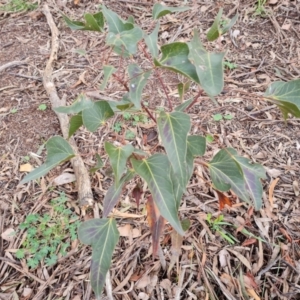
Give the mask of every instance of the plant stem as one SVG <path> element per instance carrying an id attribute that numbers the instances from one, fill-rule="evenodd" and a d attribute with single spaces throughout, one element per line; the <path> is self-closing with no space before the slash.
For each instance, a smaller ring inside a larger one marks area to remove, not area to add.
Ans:
<path id="1" fill-rule="evenodd" d="M 156 73 L 159 81 L 163 89 L 165 94 L 168 101 L 170 111 L 174 110 L 173 109 L 173 107 L 171 101 L 167 92 L 166 87 L 161 77 L 160 71 L 157 71 Z"/>
<path id="2" fill-rule="evenodd" d="M 201 90 L 199 90 L 197 95 L 195 97 L 191 104 L 185 109 L 186 111 L 190 108 L 197 102 L 198 98 L 202 95 L 203 91 Z"/>
<path id="3" fill-rule="evenodd" d="M 120 79 L 118 75 L 114 74 L 111 75 L 119 82 L 119 83 L 123 85 L 127 92 L 129 92 L 129 88 L 126 82 L 124 82 L 121 78 Z"/>
<path id="4" fill-rule="evenodd" d="M 146 106 L 142 103 L 141 104 L 142 108 L 146 111 L 150 118 L 156 123 L 157 123 L 155 117 L 153 115 Z"/>

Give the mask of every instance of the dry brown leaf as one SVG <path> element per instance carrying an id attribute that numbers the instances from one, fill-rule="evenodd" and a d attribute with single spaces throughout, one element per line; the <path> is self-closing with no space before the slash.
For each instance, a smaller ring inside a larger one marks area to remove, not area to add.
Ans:
<path id="1" fill-rule="evenodd" d="M 22 172 L 31 172 L 34 168 L 31 164 L 28 163 L 20 165 L 20 167 L 19 171 Z"/>
<path id="2" fill-rule="evenodd" d="M 254 298 L 254 300 L 261 300 L 261 299 L 256 293 L 253 289 L 247 289 L 247 291 L 249 295 L 250 296 Z"/>
<path id="3" fill-rule="evenodd" d="M 277 4 L 278 0 L 269 0 L 269 4 L 273 4 L 271 5 Z"/>
<path id="4" fill-rule="evenodd" d="M 241 254 L 238 252 L 232 249 L 228 248 L 227 249 L 227 250 L 236 256 L 250 271 L 252 268 L 249 261 Z"/>
<path id="5" fill-rule="evenodd" d="M 299 196 L 299 185 L 297 180 L 294 180 L 293 183 L 293 189 L 296 196 Z"/>
<path id="6" fill-rule="evenodd" d="M 275 178 L 279 177 L 282 173 L 282 171 L 277 169 L 271 168 L 273 169 L 267 168 L 265 168 L 269 176 Z"/>
<path id="7" fill-rule="evenodd" d="M 116 209 L 114 209 L 111 213 L 110 215 L 113 216 L 121 218 L 142 218 L 145 216 L 143 215 L 132 214 L 130 213 L 122 212 Z"/>
<path id="8" fill-rule="evenodd" d="M 10 242 L 14 240 L 15 238 L 15 230 L 13 228 L 9 228 L 7 229 L 3 232 L 2 233 L 1 235 L 2 239 Z"/>
<path id="9" fill-rule="evenodd" d="M 230 207 L 232 207 L 232 202 L 229 197 L 228 197 L 224 194 L 221 192 L 217 190 L 215 190 L 218 196 L 219 202 L 219 209 L 222 210 L 224 209 L 227 204 Z"/>
<path id="10" fill-rule="evenodd" d="M 135 286 L 137 289 L 141 289 L 146 287 L 146 286 L 150 285 L 151 281 L 150 275 L 146 273 L 146 274 L 143 275 L 140 279 L 141 280 L 138 280 Z"/>
<path id="11" fill-rule="evenodd" d="M 279 180 L 279 178 L 277 178 L 271 182 L 269 189 L 269 203 L 270 201 L 271 209 L 275 208 L 274 207 L 274 202 L 273 195 L 275 187 Z"/>
<path id="12" fill-rule="evenodd" d="M 76 181 L 76 178 L 74 174 L 70 173 L 64 173 L 58 176 L 54 179 L 53 183 L 58 186 L 61 185 L 62 185 Z"/>
<path id="13" fill-rule="evenodd" d="M 23 291 L 22 296 L 23 297 L 22 300 L 26 300 L 31 298 L 30 297 L 33 291 L 31 288 L 25 287 Z"/>
<path id="14" fill-rule="evenodd" d="M 257 239 L 253 238 L 252 238 L 245 240 L 242 244 L 242 246 L 245 246 L 243 247 L 247 246 L 257 243 Z"/>

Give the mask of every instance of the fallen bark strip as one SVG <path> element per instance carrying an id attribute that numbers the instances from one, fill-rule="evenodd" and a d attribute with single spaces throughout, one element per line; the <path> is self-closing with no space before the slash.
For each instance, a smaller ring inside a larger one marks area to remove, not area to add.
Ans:
<path id="1" fill-rule="evenodd" d="M 43 12 L 46 17 L 49 26 L 51 30 L 52 39 L 51 48 L 51 52 L 50 57 L 46 65 L 43 76 L 43 84 L 51 102 L 52 108 L 56 108 L 60 106 L 65 106 L 67 102 L 63 99 L 60 99 L 57 93 L 57 91 L 52 78 L 52 70 L 53 72 L 52 63 L 57 59 L 57 55 L 59 47 L 59 32 L 55 24 L 47 4 L 45 4 L 43 8 Z M 93 206 L 94 201 L 88 172 L 85 167 L 84 163 L 78 151 L 78 148 L 72 136 L 69 140 L 69 143 L 73 149 L 75 154 L 75 157 L 71 159 L 72 166 L 75 174 L 78 192 L 79 205 L 82 207 L 89 206 Z M 69 119 L 66 114 L 56 113 L 59 120 L 62 133 L 64 138 L 67 139 L 68 137 Z"/>
<path id="2" fill-rule="evenodd" d="M 5 64 L 1 66 L 0 67 L 0 74 L 3 71 L 8 68 L 14 67 L 20 65 L 27 64 L 27 63 L 26 59 L 25 61 L 13 61 Z"/>

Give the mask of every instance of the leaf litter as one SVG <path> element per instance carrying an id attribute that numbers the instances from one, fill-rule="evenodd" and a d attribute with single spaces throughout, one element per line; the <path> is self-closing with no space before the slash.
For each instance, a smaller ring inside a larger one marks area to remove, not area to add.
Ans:
<path id="1" fill-rule="evenodd" d="M 122 287 L 112 295 L 117 299 L 136 299 L 140 298 L 163 299 L 228 299 L 259 298 L 298 299 L 299 295 L 298 284 L 300 251 L 298 181 L 300 167 L 298 119 L 288 119 L 285 125 L 278 110 L 256 97 L 247 95 L 247 90 L 261 95 L 269 81 L 299 79 L 299 22 L 299 3 L 285 1 L 282 5 L 275 1 L 265 6 L 273 16 L 262 18 L 251 14 L 253 5 L 245 1 L 236 7 L 231 3 L 224 3 L 224 10 L 231 18 L 237 11 L 241 14 L 234 29 L 239 30 L 239 36 L 225 35 L 221 44 L 206 44 L 207 50 L 221 52 L 229 48 L 226 58 L 238 65 L 236 69 L 225 71 L 225 89 L 217 99 L 221 106 L 216 109 L 207 97 L 201 98 L 201 103 L 195 106 L 192 121 L 193 134 L 211 135 L 215 138 L 208 146 L 207 157 L 221 147 L 234 147 L 243 157 L 265 165 L 268 177 L 263 181 L 263 207 L 260 211 L 251 213 L 247 204 L 241 204 L 234 194 L 229 196 L 235 204 L 231 207 L 226 206 L 220 212 L 218 200 L 210 189 L 205 171 L 201 171 L 201 176 L 193 175 L 179 211 L 182 217 L 190 219 L 191 225 L 184 238 L 181 247 L 178 240 L 175 253 L 172 247 L 172 232 L 167 225 L 162 232 L 160 242 L 168 273 L 163 269 L 159 260 L 152 261 L 152 242 L 144 212 L 145 206 L 144 199 L 139 199 L 139 209 L 134 198 L 129 195 L 137 183 L 131 181 L 122 192 L 122 199 L 113 213 L 117 218 L 122 234 L 113 257 L 111 283 L 114 292 L 117 286 Z M 19 169 L 24 163 L 21 158 L 31 152 L 35 153 L 44 141 L 54 135 L 60 134 L 55 116 L 49 109 L 45 115 L 35 109 L 39 104 L 47 102 L 36 68 L 44 69 L 44 57 L 49 53 L 48 42 L 48 28 L 44 17 L 34 20 L 28 13 L 16 15 L 0 15 L 0 21 L 5 29 L 10 31 L 10 37 L 1 34 L 0 65 L 26 58 L 31 63 L 14 67 L 13 72 L 19 76 L 3 72 L 0 85 L 3 107 L 8 110 L 18 107 L 17 113 L 0 115 L 2 130 L 0 140 L 0 187 L 4 192 L 0 200 L 0 229 L 2 234 L 9 229 L 16 230 L 26 215 L 32 212 L 45 213 L 50 210 L 47 203 L 61 191 L 65 192 L 69 199 L 67 205 L 81 215 L 76 202 L 76 192 L 73 183 L 69 182 L 49 190 L 52 181 L 60 175 L 70 171 L 69 164 L 58 167 L 45 176 L 45 183 L 17 187 L 22 175 Z M 23 238 L 23 232 L 16 239 L 4 238 L 1 243 L 0 279 L 1 295 L 17 295 L 34 299 L 67 297 L 71 299 L 93 299 L 88 288 L 90 249 L 86 247 L 75 247 L 52 268 L 40 266 L 32 271 L 13 255 L 20 246 Z M 64 68 L 64 73 L 56 73 L 56 83 L 61 93 L 68 95 L 68 101 L 75 99 L 79 93 L 97 91 L 102 82 L 101 67 L 108 53 L 104 46 L 102 34 L 70 32 L 58 17 L 54 20 L 60 25 L 61 40 L 66 48 L 57 64 L 56 69 Z M 195 2 L 191 10 L 180 14 L 186 23 L 178 32 L 178 24 L 170 22 L 168 18 L 162 18 L 161 30 L 168 33 L 168 39 L 176 34 L 183 40 L 192 34 L 193 27 L 200 28 L 204 32 L 213 22 L 218 10 Z M 109 123 L 93 135 L 82 128 L 75 136 L 86 164 L 92 167 L 96 152 L 107 161 L 103 148 L 103 140 L 124 142 L 124 135 L 113 133 Z M 111 1 L 109 6 L 125 19 L 131 14 L 145 29 L 149 27 L 151 8 L 146 2 L 122 1 Z M 95 199 L 101 204 L 112 178 L 105 164 L 103 169 L 96 171 L 92 179 Z M 224 215 L 224 222 L 233 224 L 224 228 L 239 241 L 232 247 L 216 232 L 209 228 L 206 219 L 208 213 L 214 218 Z M 94 10 L 94 2 L 82 3 L 76 1 L 75 5 L 59 3 L 59 7 L 65 14 L 80 18 L 84 12 Z M 166 105 L 164 98 L 154 99 L 155 78 L 151 78 L 143 93 L 152 108 Z M 124 88 L 110 78 L 104 96 L 118 100 Z M 179 83 L 178 78 L 164 70 L 164 79 L 168 86 L 176 88 Z M 220 112 L 235 115 L 234 119 L 215 122 L 210 117 Z M 140 126 L 137 131 L 136 142 L 149 132 L 149 128 Z M 28 164 L 37 168 L 42 162 L 31 157 Z M 81 56 L 71 51 L 78 48 L 86 50 L 88 54 Z M 180 104 L 179 95 L 174 94 L 171 98 L 175 107 Z M 178 254 L 176 266 L 170 269 L 173 253 Z M 176 6 L 180 1 L 164 1 L 169 6 Z M 134 274 L 145 281 L 138 284 L 134 278 Z M 92 217 L 93 212 L 87 212 L 85 218 Z M 281 16 L 288 11 L 287 20 Z M 239 99 L 243 101 L 235 102 L 227 99 Z M 157 145 L 156 138 L 149 145 Z M 192 96 L 194 91 L 190 90 L 187 95 Z M 12 45 L 11 37 L 17 38 Z M 116 59 L 114 67 L 120 66 Z M 43 162 L 46 155 L 42 152 Z"/>

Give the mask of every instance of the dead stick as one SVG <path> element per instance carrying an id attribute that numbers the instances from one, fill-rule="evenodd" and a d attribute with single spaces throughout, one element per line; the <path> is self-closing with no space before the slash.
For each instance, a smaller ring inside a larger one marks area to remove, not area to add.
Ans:
<path id="1" fill-rule="evenodd" d="M 1 66 L 0 67 L 0 73 L 6 69 L 9 68 L 14 67 L 20 65 L 27 64 L 27 61 L 13 61 L 8 63 L 7 63 Z"/>
<path id="2" fill-rule="evenodd" d="M 43 8 L 43 12 L 46 17 L 49 26 L 51 30 L 52 38 L 51 52 L 50 57 L 46 65 L 43 76 L 43 84 L 46 91 L 49 97 L 53 109 L 54 108 L 66 105 L 65 100 L 59 98 L 52 77 L 52 63 L 57 59 L 57 55 L 59 47 L 59 33 L 49 9 L 48 5 L 46 3 Z M 75 154 L 75 157 L 71 159 L 71 162 L 75 173 L 78 191 L 79 205 L 82 206 L 92 206 L 94 202 L 93 197 L 89 175 L 86 169 L 83 161 L 78 151 L 78 149 L 74 139 L 70 137 L 69 142 L 73 149 Z M 68 137 L 69 119 L 66 114 L 56 113 L 59 120 L 63 136 L 66 140 Z"/>

